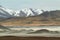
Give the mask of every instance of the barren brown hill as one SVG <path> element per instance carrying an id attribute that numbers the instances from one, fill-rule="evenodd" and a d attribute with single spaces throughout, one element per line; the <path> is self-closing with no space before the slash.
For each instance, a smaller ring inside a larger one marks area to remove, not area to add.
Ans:
<path id="1" fill-rule="evenodd" d="M 45 25 L 43 26 L 49 25 L 47 26 L 54 25 L 60 25 L 60 10 L 56 10 L 54 11 L 48 11 L 44 12 L 41 14 L 36 16 L 26 17 L 17 17 L 5 19 L 0 20 L 0 24 L 3 25 L 7 25 L 12 26 L 10 25 L 15 26 L 40 26 Z"/>

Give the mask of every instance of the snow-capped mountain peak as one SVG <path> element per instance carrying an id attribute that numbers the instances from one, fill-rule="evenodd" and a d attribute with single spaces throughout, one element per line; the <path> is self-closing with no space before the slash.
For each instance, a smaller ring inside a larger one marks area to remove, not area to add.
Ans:
<path id="1" fill-rule="evenodd" d="M 26 14 L 26 17 L 30 16 L 34 16 L 33 12 L 29 9 L 25 8 L 27 9 L 22 9 L 21 11 Z"/>
<path id="2" fill-rule="evenodd" d="M 13 17 L 23 17 L 34 16 L 39 15 L 43 12 L 39 9 L 37 9 L 27 8 L 19 10 L 16 11 L 5 8 L 0 5 L 0 17 L 4 17 L 3 16 L 6 18 Z"/>

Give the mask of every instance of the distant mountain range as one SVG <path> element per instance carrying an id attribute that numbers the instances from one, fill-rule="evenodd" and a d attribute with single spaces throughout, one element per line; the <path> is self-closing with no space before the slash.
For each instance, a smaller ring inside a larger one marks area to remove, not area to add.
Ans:
<path id="1" fill-rule="evenodd" d="M 60 10 L 46 11 L 45 11 L 38 9 L 27 8 L 25 9 L 15 11 L 13 10 L 7 9 L 1 6 L 0 7 L 0 24 L 3 25 L 8 25 L 12 26 L 10 25 L 15 26 L 40 26 L 45 25 L 43 26 L 48 25 L 48 26 L 51 25 L 60 25 Z"/>
<path id="2" fill-rule="evenodd" d="M 1 6 L 0 7 L 0 18 L 4 18 L 17 17 L 23 17 L 34 16 L 39 15 L 43 12 L 39 9 L 37 9 L 27 8 L 19 10 L 16 11 L 5 8 Z"/>

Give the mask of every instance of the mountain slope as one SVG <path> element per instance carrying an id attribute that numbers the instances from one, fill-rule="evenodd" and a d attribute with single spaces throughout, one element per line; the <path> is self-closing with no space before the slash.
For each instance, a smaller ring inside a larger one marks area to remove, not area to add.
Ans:
<path id="1" fill-rule="evenodd" d="M 7 20 L 1 21 L 0 24 L 4 25 L 17 26 L 47 26 L 56 25 L 60 25 L 60 10 L 56 10 L 54 11 L 47 11 L 42 13 L 42 14 L 34 16 L 24 17 L 16 17 L 10 18 Z"/>
<path id="2" fill-rule="evenodd" d="M 54 11 L 49 11 L 45 12 L 40 15 L 43 19 L 47 19 L 51 20 L 60 21 L 60 10 L 56 10 Z"/>

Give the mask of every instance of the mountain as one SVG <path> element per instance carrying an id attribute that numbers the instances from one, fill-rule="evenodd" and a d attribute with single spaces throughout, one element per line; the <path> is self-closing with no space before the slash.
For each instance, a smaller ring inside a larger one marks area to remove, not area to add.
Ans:
<path id="1" fill-rule="evenodd" d="M 0 18 L 5 18 L 18 17 L 22 17 L 35 16 L 41 14 L 43 12 L 39 9 L 26 8 L 21 10 L 16 10 L 18 11 L 8 9 L 3 7 L 0 5 Z"/>
<path id="2" fill-rule="evenodd" d="M 5 8 L 0 5 L 0 18 L 7 18 L 14 17 L 12 16 L 13 12 L 13 11 L 9 9 Z"/>
<path id="3" fill-rule="evenodd" d="M 5 20 L 1 20 L 0 23 L 1 25 L 5 25 L 16 26 L 49 26 L 56 25 L 54 26 L 59 25 L 60 25 L 60 10 L 54 10 L 52 11 L 46 11 L 38 15 L 34 16 L 22 17 L 15 17 L 9 18 Z"/>
<path id="4" fill-rule="evenodd" d="M 44 12 L 39 16 L 43 19 L 49 20 L 60 21 L 60 10 L 55 10 L 53 11 L 48 11 Z"/>
<path id="5" fill-rule="evenodd" d="M 9 26 L 51 26 L 51 25 L 60 25 L 60 10 L 53 10 L 53 11 L 44 11 L 39 9 L 25 8 L 25 9 L 17 10 L 16 12 L 15 10 L 11 10 L 3 7 L 4 7 L 0 6 L 0 23 L 1 25 L 9 25 Z M 2 18 L 3 18 L 3 19 Z M 1 19 L 2 19 L 2 20 Z"/>
<path id="6" fill-rule="evenodd" d="M 27 9 L 28 8 L 20 10 L 19 16 L 20 15 L 22 17 L 26 16 L 25 17 L 31 16 L 35 16 L 40 14 L 43 13 L 40 9 L 35 9 L 29 8 Z"/>

